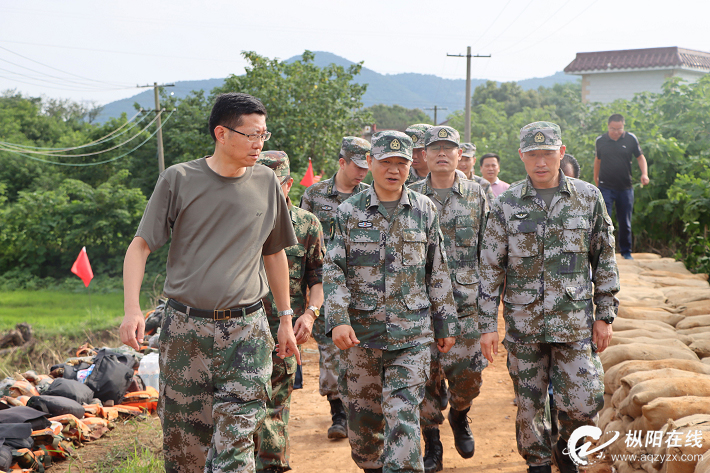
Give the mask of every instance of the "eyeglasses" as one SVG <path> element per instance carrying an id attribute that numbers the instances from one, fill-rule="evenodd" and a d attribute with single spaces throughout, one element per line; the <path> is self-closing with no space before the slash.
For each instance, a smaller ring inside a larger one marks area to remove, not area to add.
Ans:
<path id="1" fill-rule="evenodd" d="M 285 185 L 289 180 L 292 177 L 289 175 L 286 176 L 285 175 L 280 183 L 281 186 Z"/>
<path id="2" fill-rule="evenodd" d="M 440 145 L 442 146 L 435 146 L 437 147 L 432 146 L 428 146 L 426 149 L 427 151 L 431 150 L 437 152 L 441 150 L 443 150 L 446 152 L 450 152 L 454 150 L 460 148 L 457 146 L 446 146 Z"/>
<path id="3" fill-rule="evenodd" d="M 220 125 L 229 130 L 239 134 L 245 136 L 249 142 L 265 141 L 269 140 L 271 136 L 271 132 L 266 132 L 262 134 L 254 133 L 256 134 L 247 134 L 240 132 L 225 125 Z"/>

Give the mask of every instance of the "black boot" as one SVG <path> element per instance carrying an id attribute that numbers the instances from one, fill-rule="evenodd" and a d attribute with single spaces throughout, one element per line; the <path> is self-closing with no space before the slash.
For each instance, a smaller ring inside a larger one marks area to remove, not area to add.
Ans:
<path id="1" fill-rule="evenodd" d="M 367 473 L 383 473 L 383 469 L 381 466 L 380 468 L 368 469 L 364 469 L 364 472 Z"/>
<path id="2" fill-rule="evenodd" d="M 560 471 L 560 473 L 580 473 L 577 465 L 568 454 L 563 453 L 563 451 L 567 446 L 567 442 L 560 438 L 555 445 L 553 449 L 553 461 Z"/>
<path id="3" fill-rule="evenodd" d="M 529 466 L 528 469 L 528 473 L 552 473 L 551 466 L 552 465 L 543 465 L 541 466 Z"/>
<path id="4" fill-rule="evenodd" d="M 440 440 L 440 433 L 438 428 L 430 428 L 422 431 L 425 443 L 425 451 L 423 461 L 425 473 L 429 473 L 438 472 L 443 470 L 443 446 Z"/>
<path id="5" fill-rule="evenodd" d="M 457 411 L 450 407 L 448 418 L 450 425 L 452 429 L 455 441 L 455 447 L 460 456 L 464 458 L 470 458 L 474 455 L 475 443 L 469 424 L 467 416 L 470 408 L 463 411 Z"/>
<path id="6" fill-rule="evenodd" d="M 348 437 L 347 428 L 347 419 L 345 410 L 341 399 L 337 399 L 335 400 L 328 400 L 331 406 L 332 426 L 328 429 L 328 433 L 327 435 L 329 439 L 339 439 Z"/>
<path id="7" fill-rule="evenodd" d="M 448 406 L 449 398 L 449 394 L 447 386 L 445 379 L 442 379 L 440 385 L 440 389 L 439 393 L 440 399 L 439 399 L 441 411 L 445 410 Z"/>

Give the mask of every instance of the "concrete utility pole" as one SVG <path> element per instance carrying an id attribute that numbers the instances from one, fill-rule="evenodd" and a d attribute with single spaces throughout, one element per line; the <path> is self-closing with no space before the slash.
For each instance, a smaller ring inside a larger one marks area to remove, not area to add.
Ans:
<path id="1" fill-rule="evenodd" d="M 175 84 L 168 84 L 158 85 L 156 81 L 152 86 L 148 85 L 142 86 L 138 86 L 139 88 L 152 87 L 154 88 L 155 112 L 158 114 L 157 119 L 157 125 L 158 129 L 157 133 L 158 149 L 158 160 L 159 172 L 161 173 L 165 170 L 164 157 L 164 152 L 162 132 L 161 115 L 162 109 L 160 108 L 159 95 L 159 87 L 173 87 Z"/>
<path id="2" fill-rule="evenodd" d="M 447 54 L 448 57 L 466 57 L 467 59 L 466 91 L 465 112 L 465 142 L 470 142 L 471 114 L 471 57 L 482 58 L 490 58 L 492 55 L 479 55 L 471 56 L 471 47 L 467 46 L 467 55 L 457 55 Z"/>
<path id="3" fill-rule="evenodd" d="M 440 108 L 436 105 L 432 108 L 426 108 L 423 110 L 433 110 L 434 112 L 434 124 L 435 126 L 438 125 L 437 118 L 437 111 L 440 110 L 449 110 L 446 108 Z"/>

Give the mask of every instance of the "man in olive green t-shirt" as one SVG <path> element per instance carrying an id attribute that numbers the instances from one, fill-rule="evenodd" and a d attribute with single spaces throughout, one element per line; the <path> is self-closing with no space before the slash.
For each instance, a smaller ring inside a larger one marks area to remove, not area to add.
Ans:
<path id="1" fill-rule="evenodd" d="M 121 341 L 137 349 L 143 338 L 144 321 L 138 300 L 147 256 L 171 239 L 164 290 L 169 299 L 163 318 L 160 339 L 160 395 L 158 409 L 163 428 L 163 452 L 166 472 L 254 471 L 253 434 L 263 420 L 265 403 L 270 397 L 273 341 L 261 300 L 271 288 L 280 319 L 278 334 L 279 356 L 283 358 L 294 354 L 301 363 L 291 322 L 288 267 L 284 249 L 297 243 L 285 199 L 273 170 L 254 163 L 270 134 L 266 129 L 266 110 L 261 102 L 247 94 L 229 93 L 218 96 L 209 119 L 210 131 L 215 142 L 215 150 L 212 156 L 172 166 L 161 174 L 134 238 L 127 251 L 124 264 L 124 319 L 120 329 Z"/>

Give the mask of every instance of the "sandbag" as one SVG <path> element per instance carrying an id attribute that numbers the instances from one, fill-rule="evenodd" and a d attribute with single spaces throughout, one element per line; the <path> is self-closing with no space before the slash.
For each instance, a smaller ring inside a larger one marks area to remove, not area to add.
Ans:
<path id="1" fill-rule="evenodd" d="M 642 329 L 657 332 L 663 331 L 672 334 L 676 333 L 674 327 L 664 322 L 652 320 L 639 320 L 616 317 L 612 325 L 614 332 L 620 331 Z"/>
<path id="2" fill-rule="evenodd" d="M 688 329 L 698 327 L 706 327 L 710 326 L 710 315 L 697 315 L 695 316 L 686 316 L 682 321 L 678 322 L 677 327 L 679 329 Z"/>
<path id="3" fill-rule="evenodd" d="M 45 395 L 56 396 L 61 396 L 75 401 L 81 404 L 89 404 L 94 397 L 94 393 L 91 388 L 78 381 L 74 380 L 60 378 L 55 380 L 45 392 Z"/>
<path id="4" fill-rule="evenodd" d="M 640 329 L 634 329 L 615 332 L 612 341 L 618 337 L 627 339 L 648 338 L 662 340 L 670 339 L 674 338 L 679 340 L 688 346 L 693 340 L 691 334 L 682 334 L 678 332 L 674 333 L 663 331 L 656 331 Z"/>
<path id="5" fill-rule="evenodd" d="M 66 397 L 49 395 L 33 396 L 28 400 L 27 405 L 28 406 L 54 416 L 58 416 L 66 414 L 71 414 L 80 419 L 84 417 L 85 411 L 81 404 L 76 401 Z"/>
<path id="6" fill-rule="evenodd" d="M 694 395 L 704 397 L 710 397 L 710 379 L 684 378 L 672 378 L 668 379 L 653 379 L 641 382 L 633 387 L 626 398 L 619 406 L 619 414 L 626 415 L 636 418 L 642 415 L 642 407 L 650 402 L 654 399 L 661 397 L 673 397 Z"/>
<path id="7" fill-rule="evenodd" d="M 127 391 L 128 387 L 131 383 L 134 373 L 133 367 L 135 360 L 132 356 L 124 354 L 117 354 L 111 353 L 107 350 L 101 349 L 95 358 L 94 368 L 91 374 L 86 378 L 86 386 L 93 390 L 95 396 L 103 402 L 110 400 L 117 404 Z M 121 362 L 126 360 L 126 364 Z M 131 367 L 127 366 L 129 363 Z"/>
<path id="8" fill-rule="evenodd" d="M 636 344 L 609 346 L 604 352 L 600 353 L 600 359 L 605 371 L 609 369 L 617 364 L 627 360 L 648 360 L 677 359 L 697 361 L 700 360 L 693 351 L 686 347 L 681 348 L 675 347 L 665 347 L 656 345 Z"/>
<path id="9" fill-rule="evenodd" d="M 669 419 L 675 420 L 696 414 L 706 414 L 710 415 L 710 399 L 706 397 L 692 396 L 686 396 L 682 397 L 663 397 L 655 399 L 642 407 L 642 415 L 645 420 L 646 424 L 648 430 L 658 430 L 666 424 Z"/>
<path id="10" fill-rule="evenodd" d="M 643 320 L 657 320 L 668 324 L 674 327 L 680 321 L 684 319 L 683 315 L 676 314 L 661 310 L 650 309 L 642 308 L 642 309 L 631 307 L 627 305 L 620 305 L 618 312 L 618 316 L 623 318 Z"/>
<path id="11" fill-rule="evenodd" d="M 701 339 L 693 341 L 689 346 L 689 347 L 699 358 L 703 358 L 710 357 L 710 338 L 708 339 Z"/>
<path id="12" fill-rule="evenodd" d="M 657 286 L 673 286 L 680 287 L 705 288 L 709 287 L 707 281 L 695 278 L 690 278 L 659 276 L 645 276 L 645 280 L 652 283 Z"/>
<path id="13" fill-rule="evenodd" d="M 666 287 L 660 288 L 661 292 L 665 295 L 669 304 L 679 306 L 691 302 L 710 299 L 710 287 L 704 288 L 691 288 L 680 286 L 670 286 Z"/>
<path id="14" fill-rule="evenodd" d="M 695 274 L 690 272 L 684 273 L 670 271 L 664 270 L 649 270 L 640 271 L 639 276 L 648 277 L 646 276 L 659 277 L 668 277 L 680 279 L 692 279 L 704 281 L 708 281 L 708 274 L 703 273 L 699 273 Z"/>
<path id="15" fill-rule="evenodd" d="M 710 333 L 710 326 L 702 326 L 700 327 L 696 327 L 688 329 L 679 329 L 678 328 L 677 333 L 683 335 L 690 335 L 690 336 L 694 335 Z"/>
<path id="16" fill-rule="evenodd" d="M 628 395 L 633 387 L 642 382 L 654 379 L 689 378 L 698 378 L 710 380 L 710 375 L 701 373 L 695 373 L 672 368 L 667 368 L 649 371 L 641 371 L 630 374 L 620 379 L 620 386 L 614 394 L 614 399 L 616 400 L 615 407 L 619 408 L 622 402 Z"/>
<path id="17" fill-rule="evenodd" d="M 605 431 L 606 426 L 615 419 L 617 411 L 612 406 L 608 406 L 603 409 L 599 414 L 599 419 L 596 425 L 603 431 Z"/>
<path id="18" fill-rule="evenodd" d="M 684 426 L 678 425 L 672 430 L 677 430 L 681 435 L 681 439 L 685 440 L 688 432 L 700 431 L 702 435 L 701 447 L 691 444 L 687 446 L 685 441 L 679 443 L 682 445 L 678 447 L 670 447 L 666 448 L 665 453 L 669 460 L 665 461 L 660 473 L 694 473 L 697 461 L 701 454 L 705 452 L 710 444 L 710 419 L 704 415 L 695 415 L 679 419 L 678 424 L 687 424 Z M 669 426 L 674 427 L 675 421 L 671 421 Z"/>
<path id="19" fill-rule="evenodd" d="M 697 463 L 695 468 L 694 473 L 706 473 L 710 472 L 710 449 L 703 454 L 703 459 Z"/>
<path id="20" fill-rule="evenodd" d="M 710 299 L 701 300 L 690 302 L 687 301 L 679 305 L 683 309 L 681 313 L 684 315 L 689 316 L 701 315 L 710 314 Z"/>
<path id="21" fill-rule="evenodd" d="M 636 372 L 654 370 L 668 368 L 673 368 L 685 371 L 706 374 L 710 374 L 710 367 L 697 361 L 666 359 L 664 360 L 653 360 L 649 361 L 643 360 L 631 360 L 623 362 L 605 371 L 604 381 L 605 387 L 605 393 L 613 393 L 619 388 L 621 379 L 628 375 Z"/>
<path id="22" fill-rule="evenodd" d="M 650 345 L 656 344 L 669 347 L 677 347 L 681 348 L 688 347 L 693 341 L 689 336 L 683 336 L 687 343 L 676 338 L 664 338 L 660 339 L 647 337 L 643 337 L 627 338 L 626 336 L 627 332 L 620 332 L 618 337 L 614 335 L 608 346 L 626 345 L 634 343 L 638 343 Z"/>

